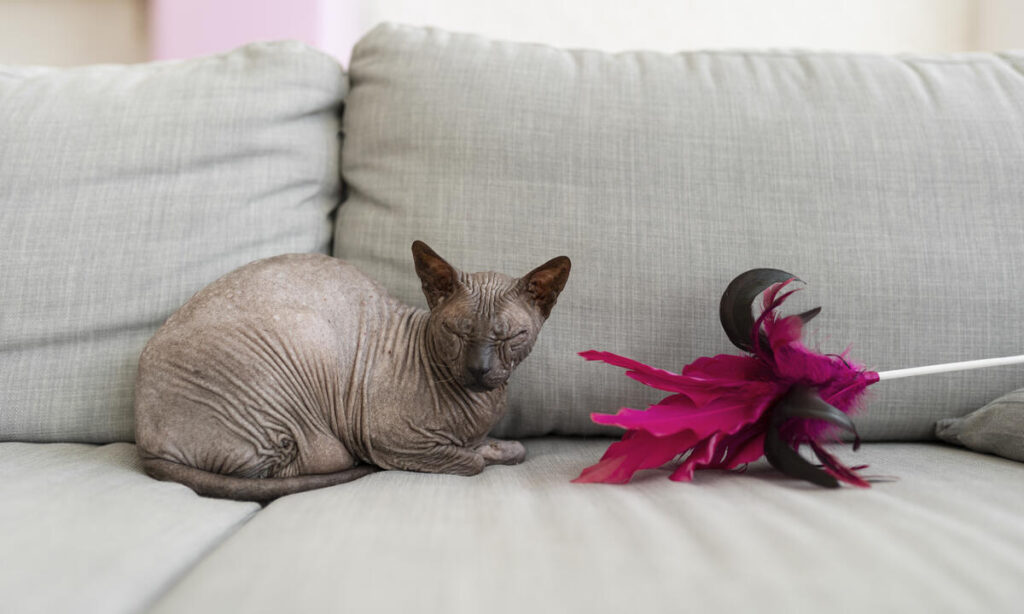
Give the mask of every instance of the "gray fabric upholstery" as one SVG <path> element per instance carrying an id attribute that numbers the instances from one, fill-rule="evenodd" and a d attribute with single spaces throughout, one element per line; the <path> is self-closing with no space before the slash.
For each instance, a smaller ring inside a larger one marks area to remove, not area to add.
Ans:
<path id="1" fill-rule="evenodd" d="M 256 258 L 287 252 L 329 251 L 334 211 L 339 200 L 337 111 L 348 84 L 339 64 L 328 56 L 297 43 L 254 44 L 220 56 L 178 62 L 57 69 L 0 66 L 0 400 L 0 440 L 105 442 L 132 439 L 131 394 L 138 353 L 156 327 L 193 293 L 226 272 Z"/>
<path id="2" fill-rule="evenodd" d="M 344 124 L 343 175 L 351 194 L 338 216 L 335 254 L 352 261 L 403 300 L 423 303 L 408 251 L 413 239 L 423 239 L 457 267 L 522 274 L 549 257 L 565 253 L 574 260 L 573 274 L 533 353 L 511 380 L 511 413 L 495 434 L 597 433 L 588 413 L 643 406 L 661 397 L 606 366 L 586 363 L 575 354 L 591 348 L 616 352 L 666 369 L 678 369 L 699 356 L 738 351 L 729 344 L 718 323 L 718 300 L 731 278 L 748 268 L 768 266 L 791 271 L 810 285 L 787 306 L 794 311 L 819 304 L 825 308 L 807 334 L 809 345 L 831 353 L 852 346 L 851 356 L 876 370 L 1020 353 L 1020 334 L 1010 334 L 1024 319 L 1024 224 L 1020 224 L 1024 178 L 1024 53 L 888 57 L 884 56 L 785 52 L 600 53 L 500 42 L 434 30 L 383 25 L 369 33 L 354 49 Z M 935 420 L 964 414 L 995 396 L 1024 385 L 1021 369 L 1012 367 L 882 383 L 874 387 L 860 427 L 867 439 L 932 438 Z"/>
<path id="3" fill-rule="evenodd" d="M 493 613 L 556 612 L 597 614 L 607 612 L 930 612 L 937 611 L 1014 612 L 1024 596 L 1024 527 L 1018 517 L 1024 505 L 1024 465 L 935 444 L 867 444 L 857 453 L 842 453 L 845 460 L 871 463 L 868 473 L 895 475 L 900 479 L 868 489 L 823 490 L 785 479 L 758 462 L 745 473 L 699 472 L 693 484 L 672 483 L 663 470 L 649 472 L 628 485 L 586 485 L 569 483 L 584 467 L 598 459 L 609 440 L 546 439 L 527 441 L 528 457 L 522 466 L 489 468 L 474 478 L 394 472 L 379 473 L 338 487 L 286 497 L 269 505 L 196 567 L 155 606 L 154 612 L 297 612 L 301 611 Z"/>
<path id="4" fill-rule="evenodd" d="M 121 443 L 109 445 L 2 443 L 0 447 L 0 580 L 0 610 L 9 614 L 48 614 L 62 612 L 113 614 L 141 611 L 217 543 L 260 508 L 255 504 L 201 498 L 182 485 L 154 481 L 142 473 L 134 445 Z"/>
<path id="5" fill-rule="evenodd" d="M 978 452 L 992 453 L 1006 458 L 1024 462 L 1024 389 L 1019 389 L 1003 396 L 961 418 L 952 418 L 941 420 L 936 424 L 936 436 L 943 441 L 964 446 Z"/>

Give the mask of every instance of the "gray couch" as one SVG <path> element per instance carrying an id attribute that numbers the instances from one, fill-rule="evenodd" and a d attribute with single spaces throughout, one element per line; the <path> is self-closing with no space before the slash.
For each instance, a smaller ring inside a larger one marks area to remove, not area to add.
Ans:
<path id="1" fill-rule="evenodd" d="M 659 397 L 611 368 L 582 361 L 578 350 L 608 350 L 673 370 L 702 355 L 733 351 L 717 322 L 717 299 L 735 273 L 769 265 L 796 273 L 809 284 L 787 307 L 824 306 L 807 340 L 824 351 L 843 351 L 875 369 L 1020 353 L 1024 329 L 1024 172 L 1024 53 L 887 57 L 793 52 L 598 53 L 501 42 L 432 30 L 383 25 L 359 42 L 346 73 L 332 58 L 294 43 L 255 44 L 217 57 L 142 65 L 55 69 L 0 66 L 0 608 L 4 612 L 530 612 L 835 611 L 1014 612 L 1024 603 L 1024 464 L 935 442 L 934 427 L 1024 385 L 1019 367 L 877 384 L 857 422 L 866 443 L 858 453 L 837 446 L 841 458 L 893 479 L 866 489 L 821 490 L 783 477 L 760 461 L 741 473 L 699 472 L 691 485 L 670 482 L 664 469 L 644 472 L 626 486 L 570 484 L 618 435 L 589 421 L 589 413 L 644 406 Z M 384 471 L 342 486 L 285 497 L 267 505 L 201 498 L 183 486 L 143 475 L 134 449 L 131 404 L 135 363 L 144 342 L 177 306 L 214 278 L 256 258 L 287 252 L 325 252 L 353 262 L 404 301 L 422 304 L 408 249 L 413 239 L 423 239 L 459 268 L 521 273 L 560 253 L 574 259 L 573 275 L 531 357 L 513 377 L 509 413 L 496 429 L 498 436 L 524 438 L 529 455 L 524 465 L 491 467 L 475 478 Z"/>

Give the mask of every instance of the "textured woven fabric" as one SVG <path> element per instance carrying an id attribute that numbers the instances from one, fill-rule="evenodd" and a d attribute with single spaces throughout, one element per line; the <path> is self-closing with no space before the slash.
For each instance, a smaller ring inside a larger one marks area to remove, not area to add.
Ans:
<path id="1" fill-rule="evenodd" d="M 754 266 L 782 268 L 806 280 L 808 289 L 786 305 L 794 310 L 821 304 L 825 310 L 806 334 L 811 346 L 833 353 L 852 345 L 851 356 L 876 370 L 1020 353 L 1024 329 L 1024 201 L 1024 54 L 885 56 L 787 52 L 599 53 L 502 42 L 432 30 L 385 25 L 370 32 L 354 49 L 344 123 L 343 174 L 351 195 L 340 211 L 334 253 L 353 262 L 404 300 L 424 304 L 408 251 L 412 240 L 421 238 L 457 267 L 522 274 L 559 253 L 573 258 L 573 273 L 533 353 L 511 379 L 511 413 L 497 430 L 501 435 L 598 432 L 588 413 L 643 406 L 660 398 L 611 367 L 585 363 L 575 352 L 590 349 L 613 351 L 666 369 L 678 369 L 699 356 L 734 351 L 718 323 L 718 299 L 732 277 Z M 931 438 L 936 420 L 962 414 L 1024 384 L 1024 370 L 1009 368 L 886 382 L 875 386 L 859 426 L 868 439 Z"/>
<path id="2" fill-rule="evenodd" d="M 1006 458 L 1024 462 L 1024 388 L 1002 396 L 962 418 L 952 418 L 941 420 L 936 424 L 936 435 L 941 440 L 964 446 L 978 452 L 992 453 Z"/>
<path id="3" fill-rule="evenodd" d="M 184 577 L 155 607 L 153 612 L 395 612 L 494 613 L 555 612 L 591 614 L 633 612 L 1017 612 L 1024 597 L 1024 528 L 1018 518 L 1024 502 L 1024 464 L 934 444 L 868 444 L 843 460 L 872 464 L 867 473 L 897 475 L 900 481 L 831 491 L 792 482 L 758 462 L 745 473 L 699 472 L 693 484 L 670 482 L 664 469 L 640 476 L 628 485 L 572 484 L 568 481 L 599 457 L 609 440 L 551 439 L 527 441 L 528 457 L 522 466 L 489 468 L 473 478 L 395 472 L 378 473 L 338 487 L 286 497 L 269 505 Z"/>
<path id="4" fill-rule="evenodd" d="M 133 445 L 121 443 L 100 447 L 78 444 L 34 444 L 9 442 L 0 444 L 0 577 L 3 613 L 12 614 L 49 614 L 59 612 L 110 614 L 139 612 L 168 588 L 210 549 L 260 508 L 257 504 L 200 498 L 184 486 L 153 480 L 143 474 Z"/>
<path id="5" fill-rule="evenodd" d="M 338 198 L 338 108 L 348 84 L 338 62 L 298 43 L 255 44 L 224 55 L 180 62 L 64 69 L 0 67 L 0 440 L 107 442 L 132 439 L 131 393 L 138 355 L 147 338 L 186 298 L 219 276 L 253 259 L 286 252 L 328 251 Z"/>

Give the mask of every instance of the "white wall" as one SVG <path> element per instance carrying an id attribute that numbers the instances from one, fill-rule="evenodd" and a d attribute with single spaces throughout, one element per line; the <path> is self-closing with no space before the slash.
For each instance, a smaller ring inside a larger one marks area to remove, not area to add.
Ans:
<path id="1" fill-rule="evenodd" d="M 791 47 L 886 52 L 917 51 L 961 51 L 976 48 L 980 0 L 487 0 L 364 0 L 359 3 L 364 27 L 383 20 L 440 26 L 459 31 L 474 31 L 496 38 L 544 42 L 562 46 L 617 50 L 640 48 L 673 51 L 683 49 L 734 47 Z"/>
<path id="2" fill-rule="evenodd" d="M 560 46 L 617 50 L 640 48 L 670 51 L 685 49 L 733 47 L 790 47 L 881 52 L 925 51 L 930 52 L 1024 48 L 1024 0 L 323 0 L 326 36 L 324 48 L 345 60 L 353 41 L 380 20 L 432 25 L 454 30 L 476 32 L 496 38 L 542 42 Z M 147 60 L 146 0 L 0 0 L 0 63 L 27 63 L 61 65 Z"/>

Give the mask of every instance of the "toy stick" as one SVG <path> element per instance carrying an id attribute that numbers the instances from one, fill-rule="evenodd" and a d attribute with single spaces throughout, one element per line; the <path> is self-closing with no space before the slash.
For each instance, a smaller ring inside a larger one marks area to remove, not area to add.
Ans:
<path id="1" fill-rule="evenodd" d="M 984 368 L 1024 363 L 1024 355 L 1018 355 L 1005 357 L 973 360 L 898 369 L 878 372 L 879 381 L 882 381 L 916 376 Z"/>

